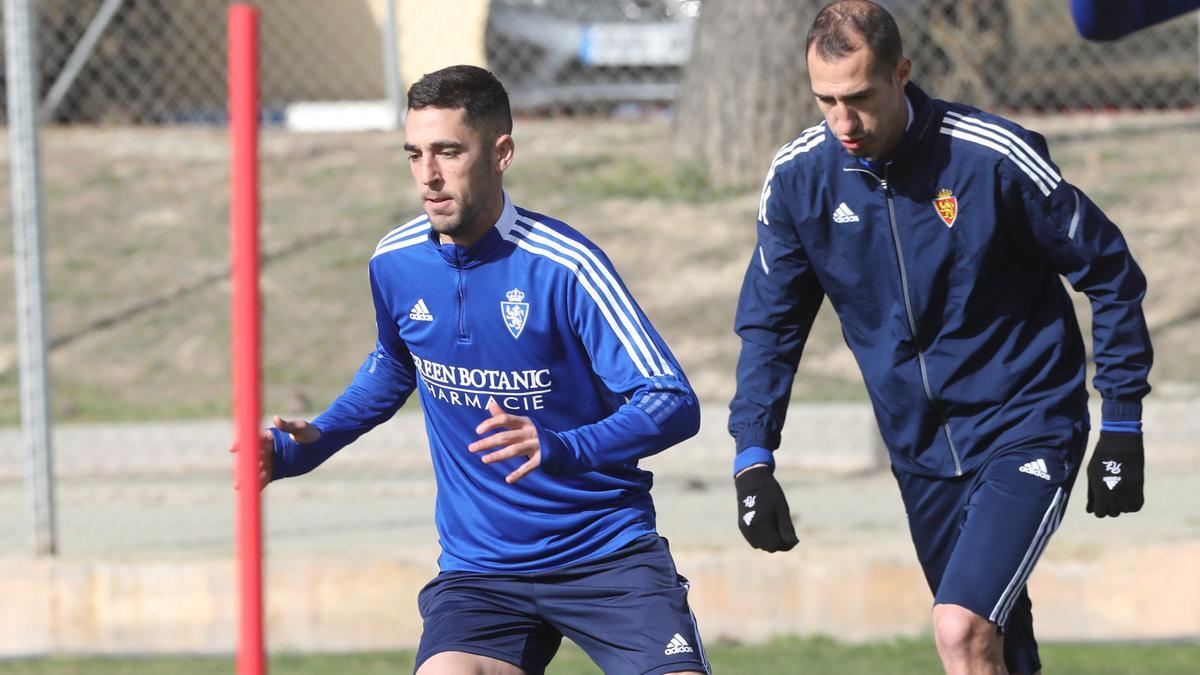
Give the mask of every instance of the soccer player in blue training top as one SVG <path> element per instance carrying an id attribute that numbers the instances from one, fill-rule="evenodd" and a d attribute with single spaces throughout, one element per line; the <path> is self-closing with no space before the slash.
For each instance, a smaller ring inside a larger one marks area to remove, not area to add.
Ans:
<path id="1" fill-rule="evenodd" d="M 370 429 L 392 417 L 414 390 L 419 391 L 437 483 L 436 524 L 441 543 L 440 572 L 418 596 L 424 626 L 416 661 L 418 674 L 542 674 L 566 634 L 607 673 L 709 673 L 709 668 L 687 599 L 688 582 L 676 572 L 666 541 L 656 533 L 650 474 L 636 462 L 694 435 L 700 427 L 698 401 L 677 362 L 598 247 L 561 221 L 515 206 L 501 185 L 515 153 L 509 100 L 503 86 L 488 70 L 456 65 L 424 76 L 409 89 L 405 149 L 426 214 L 390 231 L 377 245 L 369 265 L 378 334 L 378 343 L 343 394 L 312 422 L 275 418 L 260 447 L 264 473 L 274 479 L 304 474 Z"/>
<path id="2" fill-rule="evenodd" d="M 826 6 L 816 17 L 806 40 L 811 89 L 826 120 L 784 146 L 775 157 L 763 187 L 757 217 L 757 242 L 740 294 L 735 326 L 742 343 L 729 425 L 738 451 L 735 466 L 741 532 L 752 546 L 770 551 L 788 550 L 797 543 L 784 496 L 773 474 L 772 452 L 778 445 L 797 364 L 819 305 L 828 296 L 863 375 L 902 495 L 917 553 L 935 598 L 932 617 L 937 647 L 946 673 L 1034 673 L 1040 669 L 1025 581 L 1059 522 L 1084 453 L 1089 428 L 1084 344 L 1063 276 L 1092 302 L 1096 387 L 1103 398 L 1101 432 L 1087 471 L 1089 511 L 1101 517 L 1136 511 L 1143 503 L 1143 455 L 1140 418 L 1153 353 L 1141 307 L 1146 282 L 1117 227 L 1081 192 L 1061 178 L 1040 135 L 968 106 L 932 99 L 913 83 L 894 19 L 880 6 L 864 0 L 847 0 Z"/>

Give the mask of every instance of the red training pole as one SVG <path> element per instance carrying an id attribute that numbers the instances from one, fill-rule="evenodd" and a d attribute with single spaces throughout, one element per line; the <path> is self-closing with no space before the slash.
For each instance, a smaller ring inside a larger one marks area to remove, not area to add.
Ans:
<path id="1" fill-rule="evenodd" d="M 240 606 L 237 675 L 263 675 L 265 671 L 263 628 L 261 511 L 258 451 L 261 409 L 260 324 L 258 222 L 258 11 L 250 5 L 231 5 L 228 10 L 228 57 L 229 113 L 231 137 L 231 249 L 233 402 L 237 452 L 236 457 L 237 542 Z"/>

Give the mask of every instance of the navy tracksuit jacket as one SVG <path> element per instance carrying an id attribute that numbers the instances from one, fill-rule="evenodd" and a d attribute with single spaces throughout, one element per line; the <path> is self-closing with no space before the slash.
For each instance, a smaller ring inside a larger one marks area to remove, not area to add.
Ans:
<path id="1" fill-rule="evenodd" d="M 828 297 L 840 317 L 844 336 L 861 369 L 883 437 L 897 469 L 930 476 L 958 476 L 979 466 L 993 451 L 1059 429 L 1065 440 L 1087 423 L 1084 345 L 1071 301 L 1060 276 L 1091 300 L 1096 371 L 1094 385 L 1102 397 L 1105 421 L 1139 420 L 1153 354 L 1141 307 L 1146 282 L 1118 229 L 1084 194 L 1063 180 L 1041 137 L 1009 121 L 966 106 L 932 99 L 911 83 L 905 91 L 914 110 L 912 124 L 884 169 L 876 174 L 846 152 L 824 123 L 809 129 L 777 153 L 762 191 L 757 225 L 758 243 L 744 279 L 734 327 L 743 341 L 729 426 L 739 449 L 778 447 L 795 370 L 822 298 Z"/>

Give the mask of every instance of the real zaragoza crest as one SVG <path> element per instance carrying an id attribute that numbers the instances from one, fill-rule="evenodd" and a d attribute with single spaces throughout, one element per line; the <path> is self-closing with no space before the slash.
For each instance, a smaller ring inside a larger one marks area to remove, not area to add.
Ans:
<path id="1" fill-rule="evenodd" d="M 937 214 L 948 228 L 953 227 L 956 220 L 958 211 L 957 200 L 950 189 L 942 188 L 938 192 L 933 202 Z"/>
<path id="2" fill-rule="evenodd" d="M 507 301 L 501 301 L 502 314 L 506 326 L 515 339 L 519 337 L 525 326 L 530 304 L 522 301 L 526 294 L 515 288 L 506 293 Z"/>

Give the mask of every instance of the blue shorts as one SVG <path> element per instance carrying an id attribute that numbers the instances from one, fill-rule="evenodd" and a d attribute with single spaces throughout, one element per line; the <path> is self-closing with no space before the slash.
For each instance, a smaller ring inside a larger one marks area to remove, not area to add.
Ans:
<path id="1" fill-rule="evenodd" d="M 688 581 L 677 573 L 665 539 L 650 534 L 609 555 L 545 573 L 517 575 L 444 571 L 426 585 L 417 598 L 424 627 L 416 659 L 416 669 L 434 653 L 456 651 L 491 657 L 517 666 L 530 675 L 541 675 L 566 635 L 588 654 L 605 673 L 661 674 L 676 671 L 711 672 L 687 601 Z"/>
<path id="2" fill-rule="evenodd" d="M 1010 672 L 1031 673 L 1041 670 L 1026 583 L 1037 561 L 1062 518 L 1083 454 L 1087 437 L 1086 429 L 1065 430 L 999 450 L 972 474 L 954 478 L 933 478 L 894 470 L 907 513 L 913 542 L 936 604 L 961 605 L 996 624 L 1003 633 L 1006 665 Z"/>

